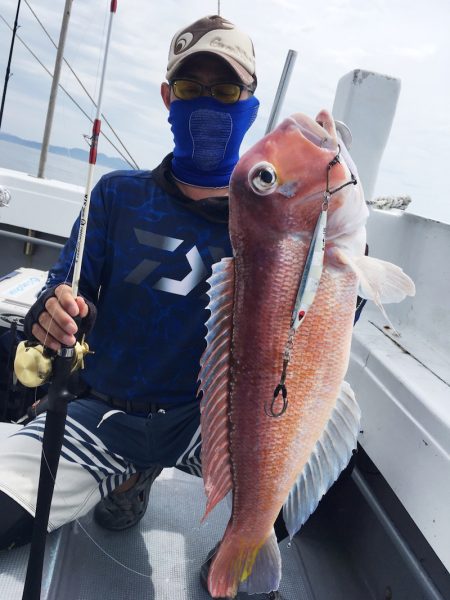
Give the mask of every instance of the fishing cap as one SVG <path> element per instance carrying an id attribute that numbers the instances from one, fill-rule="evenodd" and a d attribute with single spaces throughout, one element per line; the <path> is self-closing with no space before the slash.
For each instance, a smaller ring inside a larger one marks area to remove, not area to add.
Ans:
<path id="1" fill-rule="evenodd" d="M 195 53 L 210 53 L 221 57 L 230 65 L 244 84 L 256 87 L 255 58 L 253 43 L 249 36 L 235 27 L 233 23 L 217 15 L 205 17 L 178 31 L 173 38 L 170 46 L 166 78 L 170 80 L 184 61 Z"/>

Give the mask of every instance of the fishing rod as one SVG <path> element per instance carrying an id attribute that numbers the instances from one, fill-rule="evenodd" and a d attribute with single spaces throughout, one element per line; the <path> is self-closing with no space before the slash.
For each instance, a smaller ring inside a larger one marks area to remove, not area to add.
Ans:
<path id="1" fill-rule="evenodd" d="M 78 295 L 78 291 L 82 260 L 86 235 L 94 170 L 96 164 L 98 141 L 101 129 L 101 118 L 104 82 L 106 73 L 107 62 L 113 16 L 117 8 L 117 0 L 111 0 L 111 14 L 108 29 L 103 63 L 96 109 L 96 115 L 93 123 L 89 157 L 89 166 L 85 191 L 84 199 L 81 211 L 79 232 L 76 249 L 74 268 L 74 272 L 72 280 L 72 293 L 74 298 Z"/>
<path id="2" fill-rule="evenodd" d="M 80 346 L 79 342 L 73 347 L 63 347 L 50 358 L 45 348 L 29 348 L 22 351 L 22 356 L 29 350 L 34 350 L 46 365 L 47 378 L 52 376 L 48 394 L 48 403 L 45 428 L 43 433 L 41 463 L 35 515 L 30 552 L 22 600 L 40 600 L 46 537 L 51 504 L 63 441 L 68 402 L 74 398 L 68 388 L 69 379 L 74 370 L 82 365 L 84 356 L 89 350 L 87 343 Z M 72 281 L 72 293 L 75 299 L 78 293 L 80 275 L 86 235 L 94 169 L 96 163 L 98 140 L 101 128 L 101 107 L 113 18 L 117 10 L 117 0 L 110 0 L 110 16 L 106 40 L 101 78 L 99 88 L 96 117 L 94 119 L 90 143 L 89 166 L 84 197 L 80 218 L 80 226 L 75 254 L 74 271 Z M 35 373 L 35 379 L 39 379 L 41 373 Z"/>
<path id="3" fill-rule="evenodd" d="M 7 89 L 10 76 L 10 69 L 15 40 L 16 34 L 18 27 L 18 19 L 20 8 L 21 0 L 18 0 L 17 8 L 15 18 L 10 48 L 5 77 L 1 104 L 0 109 L 0 130 L 1 128 Z"/>

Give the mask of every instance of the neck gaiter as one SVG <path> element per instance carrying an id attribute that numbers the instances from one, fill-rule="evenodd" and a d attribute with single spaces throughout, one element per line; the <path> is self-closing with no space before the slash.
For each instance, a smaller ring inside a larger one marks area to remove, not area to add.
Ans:
<path id="1" fill-rule="evenodd" d="M 172 162 L 172 171 L 175 178 L 182 182 L 201 187 L 227 187 L 231 174 L 239 158 L 239 149 L 245 134 L 256 118 L 260 102 L 253 96 L 233 104 L 224 104 L 209 96 L 203 96 L 192 100 L 176 100 L 171 103 L 168 120 L 174 137 L 174 156 Z"/>

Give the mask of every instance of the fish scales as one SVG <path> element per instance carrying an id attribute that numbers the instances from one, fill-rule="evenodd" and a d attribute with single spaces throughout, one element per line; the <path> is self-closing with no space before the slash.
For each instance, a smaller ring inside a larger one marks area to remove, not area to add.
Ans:
<path id="1" fill-rule="evenodd" d="M 283 254 L 268 251 L 272 264 L 266 262 L 264 275 L 252 259 L 249 268 L 244 267 L 242 278 L 247 281 L 241 286 L 240 261 L 236 258 L 236 309 L 233 316 L 234 330 L 232 348 L 230 407 L 230 419 L 232 426 L 230 437 L 230 451 L 233 463 L 235 492 L 232 523 L 243 530 L 248 537 L 261 537 L 261 531 L 269 531 L 294 482 L 296 475 L 308 459 L 316 441 L 328 420 L 346 369 L 356 294 L 356 277 L 351 273 L 342 281 L 325 271 L 315 302 L 295 339 L 286 383 L 289 403 L 286 413 L 278 419 L 268 418 L 264 410 L 264 402 L 270 402 L 275 388 L 279 381 L 293 305 L 298 288 L 298 269 L 294 266 L 305 262 L 307 249 L 304 244 L 290 243 Z M 255 501 L 261 508 L 258 516 L 254 514 Z M 343 350 L 335 351 L 337 345 Z"/>

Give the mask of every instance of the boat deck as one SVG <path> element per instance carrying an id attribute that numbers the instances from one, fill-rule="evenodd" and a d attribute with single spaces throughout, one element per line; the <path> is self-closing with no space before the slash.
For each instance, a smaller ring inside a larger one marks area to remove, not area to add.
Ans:
<path id="1" fill-rule="evenodd" d="M 210 596 L 202 589 L 199 579 L 199 569 L 208 552 L 222 536 L 228 517 L 226 502 L 219 505 L 204 524 L 200 522 L 205 504 L 202 481 L 174 469 L 166 469 L 155 482 L 150 497 L 149 507 L 143 520 L 133 529 L 119 533 L 102 530 L 93 520 L 92 513 L 48 536 L 41 600 L 97 600 L 102 597 L 111 600 L 135 599 L 146 600 L 207 600 Z M 402 556 L 355 483 L 354 477 L 347 476 L 336 485 L 321 502 L 317 510 L 290 544 L 282 543 L 283 575 L 280 590 L 285 600 L 442 600 L 450 590 L 450 582 L 442 595 L 418 585 L 417 574 L 409 572 Z M 19 600 L 22 596 L 29 546 L 0 554 L 0 599 Z M 4 434 L 10 426 L 1 423 L 0 434 Z"/>
<path id="2" fill-rule="evenodd" d="M 205 504 L 202 481 L 173 469 L 167 469 L 158 478 L 151 492 L 149 508 L 143 520 L 133 529 L 119 533 L 105 531 L 94 523 L 91 512 L 79 521 L 64 527 L 48 536 L 42 596 L 42 600 L 88 600 L 102 598 L 117 600 L 137 598 L 144 600 L 206 600 L 210 597 L 202 588 L 199 581 L 199 570 L 204 557 L 221 537 L 228 518 L 227 506 L 219 506 L 205 523 L 200 523 Z M 343 553 L 332 531 L 327 529 L 322 518 L 318 515 L 289 546 L 286 542 L 282 545 L 283 571 L 281 590 L 285 600 L 345 599 L 364 600 L 375 597 L 354 571 L 348 556 Z M 29 545 L 0 555 L 0 598 L 14 600 L 21 598 Z"/>

